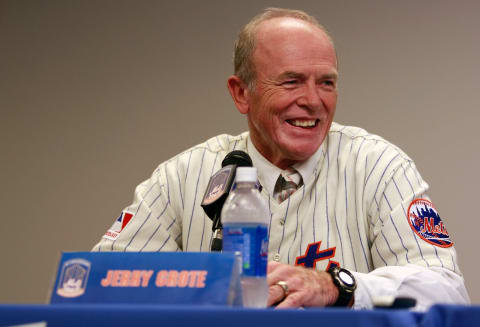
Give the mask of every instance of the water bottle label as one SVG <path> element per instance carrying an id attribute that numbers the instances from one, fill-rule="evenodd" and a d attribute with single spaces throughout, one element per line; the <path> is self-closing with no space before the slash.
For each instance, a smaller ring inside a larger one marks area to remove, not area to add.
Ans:
<path id="1" fill-rule="evenodd" d="M 230 224 L 223 227 L 223 251 L 228 252 L 233 252 L 240 251 L 242 258 L 242 262 L 243 276 L 261 277 L 265 277 L 268 258 L 268 230 L 267 226 L 261 225 L 256 225 L 250 226 L 243 224 L 240 225 Z"/>

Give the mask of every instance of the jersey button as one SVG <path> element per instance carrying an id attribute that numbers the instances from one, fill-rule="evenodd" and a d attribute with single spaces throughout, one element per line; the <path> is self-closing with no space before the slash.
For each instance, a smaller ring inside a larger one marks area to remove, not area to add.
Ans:
<path id="1" fill-rule="evenodd" d="M 273 257 L 273 260 L 278 262 L 279 260 L 280 262 L 280 256 L 277 252 Z"/>
<path id="2" fill-rule="evenodd" d="M 280 221 L 280 225 L 282 225 L 282 226 L 285 224 L 285 220 L 281 219 Z"/>

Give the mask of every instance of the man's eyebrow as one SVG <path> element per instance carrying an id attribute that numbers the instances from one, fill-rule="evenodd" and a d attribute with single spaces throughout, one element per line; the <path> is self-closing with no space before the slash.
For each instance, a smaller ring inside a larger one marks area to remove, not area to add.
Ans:
<path id="1" fill-rule="evenodd" d="M 305 74 L 293 71 L 286 71 L 282 73 L 277 77 L 278 80 L 293 79 L 304 79 L 306 78 Z M 335 72 L 330 72 L 332 73 L 328 73 L 321 75 L 319 79 L 337 79 L 339 75 Z"/>
<path id="2" fill-rule="evenodd" d="M 297 79 L 304 79 L 305 77 L 305 75 L 304 74 L 292 71 L 285 71 L 279 75 L 277 79 L 279 80 L 290 79 L 290 78 Z"/>
<path id="3" fill-rule="evenodd" d="M 338 74 L 335 72 L 331 72 L 333 73 L 323 74 L 321 77 L 321 79 L 336 79 L 338 78 Z"/>

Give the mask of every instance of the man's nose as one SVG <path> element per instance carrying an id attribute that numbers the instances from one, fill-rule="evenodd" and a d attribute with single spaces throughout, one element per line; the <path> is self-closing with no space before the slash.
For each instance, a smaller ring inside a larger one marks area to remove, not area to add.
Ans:
<path id="1" fill-rule="evenodd" d="M 299 106 L 304 107 L 310 110 L 316 110 L 322 107 L 321 89 L 316 83 L 312 81 L 312 82 L 305 83 L 303 93 L 299 98 L 297 102 Z"/>

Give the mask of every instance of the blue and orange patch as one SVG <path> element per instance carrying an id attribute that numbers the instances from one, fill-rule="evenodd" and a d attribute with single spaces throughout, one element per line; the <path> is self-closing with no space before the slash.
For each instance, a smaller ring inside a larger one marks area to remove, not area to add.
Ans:
<path id="1" fill-rule="evenodd" d="M 310 243 L 307 248 L 304 255 L 296 257 L 295 265 L 300 266 L 311 268 L 316 268 L 317 262 L 323 260 L 327 260 L 335 256 L 336 247 L 328 248 L 324 250 L 320 250 L 321 241 L 313 243 Z M 329 263 L 326 269 L 327 270 L 333 267 L 339 266 L 338 262 L 331 260 L 329 260 Z"/>
<path id="2" fill-rule="evenodd" d="M 453 244 L 445 227 L 437 211 L 431 202 L 425 199 L 414 199 L 408 208 L 407 217 L 409 224 L 414 232 L 423 240 L 433 245 L 445 248 L 451 247 Z"/>

